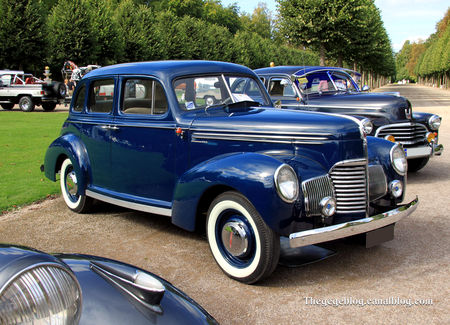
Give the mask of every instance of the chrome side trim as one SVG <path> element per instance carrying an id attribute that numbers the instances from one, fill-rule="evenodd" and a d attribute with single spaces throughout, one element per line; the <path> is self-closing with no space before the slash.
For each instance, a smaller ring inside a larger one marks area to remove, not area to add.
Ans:
<path id="1" fill-rule="evenodd" d="M 326 139 L 334 134 L 330 133 L 322 133 L 312 132 L 310 133 L 306 132 L 296 131 L 287 131 L 279 132 L 279 125 L 278 125 L 268 130 L 270 131 L 264 130 L 251 130 L 251 134 L 258 134 L 267 135 L 269 131 L 270 134 L 279 135 L 290 135 L 301 136 L 322 137 L 326 137 Z M 194 132 L 210 132 L 219 133 L 242 134 L 242 130 L 221 129 L 217 128 L 212 129 L 210 128 L 192 128 L 191 131 Z M 329 115 L 331 114 L 326 114 Z"/>
<path id="2" fill-rule="evenodd" d="M 416 210 L 418 203 L 418 197 L 409 203 L 392 210 L 370 217 L 335 225 L 290 234 L 289 239 L 290 246 L 293 248 L 306 246 L 329 241 L 347 237 L 368 232 L 373 230 L 378 229 L 397 222 L 403 218 L 409 215 Z"/>
<path id="3" fill-rule="evenodd" d="M 299 144 L 322 144 L 329 138 L 325 137 L 318 137 L 296 136 L 277 135 L 259 134 L 247 134 L 243 133 L 239 134 L 226 133 L 206 132 L 200 132 L 194 131 L 192 134 L 192 140 L 217 140 L 240 141 L 267 142 L 274 143 Z"/>
<path id="4" fill-rule="evenodd" d="M 138 203 L 131 202 L 114 198 L 88 190 L 86 190 L 86 195 L 95 199 L 112 204 L 116 205 L 135 210 L 156 214 L 162 215 L 170 217 L 172 216 L 172 209 L 157 207 L 147 205 Z"/>

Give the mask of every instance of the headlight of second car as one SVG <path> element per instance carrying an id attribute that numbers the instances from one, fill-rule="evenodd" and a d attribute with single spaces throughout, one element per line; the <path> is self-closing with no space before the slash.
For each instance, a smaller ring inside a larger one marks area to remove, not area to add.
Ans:
<path id="1" fill-rule="evenodd" d="M 297 198 L 299 193 L 299 185 L 297 176 L 295 172 L 292 167 L 286 164 L 284 164 L 277 168 L 274 176 L 275 180 L 275 184 L 279 195 L 284 201 L 290 203 L 294 202 Z"/>
<path id="2" fill-rule="evenodd" d="M 77 324 L 80 316 L 81 306 L 81 290 L 77 280 L 69 271 L 63 267 L 56 264 L 38 264 L 23 271 L 10 280 L 4 288 L 0 288 L 0 324 L 33 324 L 37 323 L 50 324 Z"/>
<path id="3" fill-rule="evenodd" d="M 433 115 L 429 118 L 428 123 L 428 124 L 431 130 L 436 131 L 439 129 L 441 122 L 441 117 L 437 115 Z"/>
<path id="4" fill-rule="evenodd" d="M 370 135 L 373 130 L 373 124 L 370 119 L 363 119 L 361 122 L 363 131 L 365 134 L 366 135 Z"/>
<path id="5" fill-rule="evenodd" d="M 391 148 L 390 156 L 392 165 L 396 172 L 401 175 L 405 175 L 407 171 L 407 160 L 403 149 L 402 146 L 398 144 Z"/>

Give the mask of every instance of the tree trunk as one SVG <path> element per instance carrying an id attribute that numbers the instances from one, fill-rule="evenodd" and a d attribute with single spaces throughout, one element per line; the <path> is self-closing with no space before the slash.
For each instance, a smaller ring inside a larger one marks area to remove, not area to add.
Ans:
<path id="1" fill-rule="evenodd" d="M 323 44 L 321 44 L 320 47 L 320 66 L 325 66 L 325 48 Z"/>

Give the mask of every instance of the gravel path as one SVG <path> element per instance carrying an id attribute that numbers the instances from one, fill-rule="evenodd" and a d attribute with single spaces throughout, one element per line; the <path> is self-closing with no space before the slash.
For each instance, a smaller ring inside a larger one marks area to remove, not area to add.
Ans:
<path id="1" fill-rule="evenodd" d="M 74 252 L 105 256 L 133 264 L 158 274 L 182 289 L 203 306 L 222 324 L 393 324 L 449 324 L 450 262 L 450 221 L 448 208 L 450 189 L 450 134 L 450 92 L 413 85 L 383 87 L 384 91 L 399 91 L 413 102 L 413 110 L 433 112 L 443 117 L 440 140 L 446 149 L 441 157 L 434 157 L 422 171 L 408 176 L 407 201 L 419 195 L 420 204 L 415 213 L 397 224 L 394 240 L 370 249 L 339 242 L 333 244 L 336 255 L 320 262 L 297 268 L 278 267 L 268 280 L 253 286 L 241 284 L 226 277 L 215 264 L 205 239 L 200 235 L 186 232 L 172 225 L 168 218 L 128 210 L 103 204 L 97 205 L 95 213 L 82 215 L 70 212 L 60 197 L 52 199 L 0 216 L 0 241 L 29 246 L 49 252 Z M 422 304 L 407 306 L 414 303 L 420 299 Z"/>

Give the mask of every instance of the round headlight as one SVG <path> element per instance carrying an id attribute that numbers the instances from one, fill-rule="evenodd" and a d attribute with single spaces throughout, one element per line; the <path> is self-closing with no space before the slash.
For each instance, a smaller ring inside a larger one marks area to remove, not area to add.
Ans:
<path id="1" fill-rule="evenodd" d="M 4 287 L 0 289 L 0 324 L 41 324 L 77 324 L 80 318 L 81 306 L 81 290 L 77 280 L 70 272 L 59 265 L 47 264 L 38 264 L 24 270 L 9 281 Z"/>
<path id="2" fill-rule="evenodd" d="M 399 180 L 395 180 L 389 183 L 389 190 L 393 198 L 399 198 L 403 193 L 403 184 Z"/>
<path id="3" fill-rule="evenodd" d="M 363 132 L 366 134 L 364 135 L 369 135 L 373 130 L 373 124 L 369 119 L 365 119 L 361 121 Z"/>
<path id="4" fill-rule="evenodd" d="M 433 115 L 429 118 L 428 122 L 428 126 L 429 124 L 430 129 L 435 131 L 439 129 L 441 122 L 441 117 L 437 115 Z"/>
<path id="5" fill-rule="evenodd" d="M 407 160 L 403 149 L 401 145 L 396 144 L 391 150 L 390 155 L 392 165 L 396 172 L 401 175 L 405 175 L 407 171 Z"/>
<path id="6" fill-rule="evenodd" d="M 276 187 L 279 195 L 285 202 L 292 203 L 297 199 L 299 191 L 299 185 L 297 176 L 295 172 L 292 167 L 286 164 L 284 164 L 277 168 L 274 176 L 275 182 Z"/>

